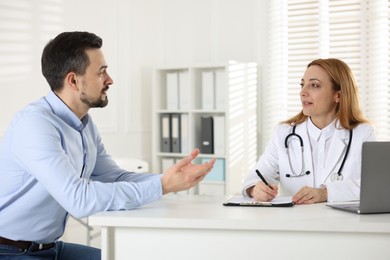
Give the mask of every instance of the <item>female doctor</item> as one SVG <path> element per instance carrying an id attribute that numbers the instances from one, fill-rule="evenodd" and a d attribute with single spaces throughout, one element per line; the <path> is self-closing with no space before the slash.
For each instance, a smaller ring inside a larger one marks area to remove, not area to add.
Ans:
<path id="1" fill-rule="evenodd" d="M 309 63 L 301 81 L 301 89 L 300 94 L 302 110 L 299 114 L 281 123 L 277 128 L 264 153 L 243 183 L 242 190 L 244 196 L 248 196 L 260 201 L 270 201 L 279 194 L 292 196 L 294 204 L 306 204 L 330 201 L 339 201 L 358 200 L 360 192 L 361 154 L 363 141 L 372 141 L 376 139 L 374 130 L 362 112 L 359 105 L 357 85 L 350 69 L 343 61 L 336 59 L 318 59 Z M 260 180 L 260 174 L 269 185 Z"/>

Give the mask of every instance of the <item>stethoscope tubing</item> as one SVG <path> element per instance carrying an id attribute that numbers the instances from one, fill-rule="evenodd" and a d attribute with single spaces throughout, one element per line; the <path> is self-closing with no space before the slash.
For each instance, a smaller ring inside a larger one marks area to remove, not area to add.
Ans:
<path id="1" fill-rule="evenodd" d="M 285 141 L 285 146 L 287 154 L 290 167 L 292 174 L 286 174 L 286 177 L 299 177 L 307 175 L 311 174 L 310 173 L 310 171 L 308 171 L 304 172 L 305 165 L 304 162 L 304 149 L 303 140 L 301 136 L 295 132 L 296 127 L 295 123 L 292 128 L 292 132 L 286 136 Z M 288 142 L 289 138 L 293 137 L 293 136 L 297 137 L 299 140 L 301 148 L 302 159 L 301 166 L 301 172 L 297 175 L 293 169 L 289 151 Z M 345 154 L 344 155 L 342 162 L 336 174 L 337 174 L 337 178 L 335 179 L 339 179 L 342 180 L 342 173 L 341 173 L 345 163 L 350 150 L 351 145 L 353 136 L 353 131 L 351 128 L 349 131 L 349 136 L 350 136 Z"/>

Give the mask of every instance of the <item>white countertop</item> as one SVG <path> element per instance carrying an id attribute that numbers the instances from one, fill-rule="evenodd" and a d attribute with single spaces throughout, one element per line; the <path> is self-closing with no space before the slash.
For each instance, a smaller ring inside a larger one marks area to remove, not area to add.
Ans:
<path id="1" fill-rule="evenodd" d="M 89 224 L 93 226 L 116 227 L 140 227 L 163 228 L 192 229 L 214 229 L 247 230 L 290 231 L 299 231 L 308 232 L 312 231 L 337 232 L 390 233 L 390 214 L 380 214 L 360 215 L 341 211 L 330 208 L 323 203 L 308 205 L 296 205 L 288 208 L 268 207 L 228 207 L 221 205 L 229 197 L 173 195 L 166 195 L 160 200 L 143 206 L 134 210 L 101 212 L 90 217 Z"/>

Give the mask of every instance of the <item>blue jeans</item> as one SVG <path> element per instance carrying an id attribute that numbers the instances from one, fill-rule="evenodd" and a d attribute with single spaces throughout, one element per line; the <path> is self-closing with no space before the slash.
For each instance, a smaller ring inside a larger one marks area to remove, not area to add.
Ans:
<path id="1" fill-rule="evenodd" d="M 0 244 L 0 260 L 101 260 L 101 250 L 96 248 L 91 247 L 77 244 L 67 243 L 58 240 L 53 248 L 45 250 L 36 251 L 26 250 L 21 250 L 17 248 L 10 246 Z"/>

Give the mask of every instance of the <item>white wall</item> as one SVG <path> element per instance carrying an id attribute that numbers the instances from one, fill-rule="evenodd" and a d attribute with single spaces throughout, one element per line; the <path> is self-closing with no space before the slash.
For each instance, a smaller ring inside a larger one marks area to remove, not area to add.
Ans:
<path id="1" fill-rule="evenodd" d="M 61 31 L 76 30 L 84 30 L 94 32 L 104 39 L 103 49 L 109 66 L 109 72 L 114 79 L 114 84 L 108 92 L 110 101 L 107 108 L 90 110 L 100 130 L 104 142 L 108 151 L 115 156 L 121 157 L 126 156 L 139 158 L 151 162 L 151 106 L 150 99 L 152 87 L 152 72 L 154 67 L 185 64 L 224 62 L 231 59 L 247 61 L 257 61 L 261 67 L 265 62 L 263 58 L 266 51 L 266 0 L 113 0 L 109 1 L 89 0 L 37 0 L 33 1 L 19 0 L 25 4 L 24 10 L 28 15 L 27 35 L 29 44 L 28 50 L 30 66 L 28 72 L 22 77 L 11 77 L 0 79 L 0 88 L 4 96 L 0 113 L 0 138 L 13 114 L 27 103 L 47 93 L 49 89 L 40 73 L 40 56 L 45 43 Z M 9 0 L 0 0 L 0 9 L 8 4 Z M 5 21 L 0 10 L 0 25 Z"/>

